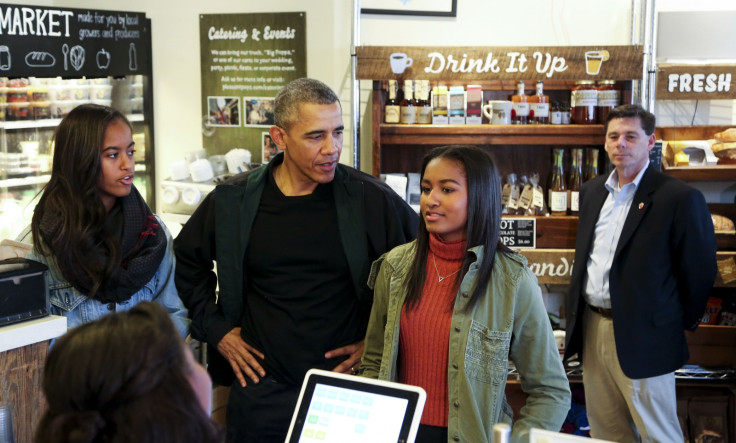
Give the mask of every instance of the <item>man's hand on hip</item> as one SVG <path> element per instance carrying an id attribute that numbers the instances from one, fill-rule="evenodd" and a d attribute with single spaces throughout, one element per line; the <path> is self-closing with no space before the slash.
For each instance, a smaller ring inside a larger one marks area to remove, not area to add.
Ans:
<path id="1" fill-rule="evenodd" d="M 262 360 L 265 358 L 263 353 L 250 345 L 243 340 L 241 336 L 241 328 L 237 327 L 226 334 L 217 345 L 217 349 L 221 355 L 227 359 L 242 387 L 246 386 L 246 376 L 251 379 L 254 383 L 258 383 L 261 377 L 265 377 L 265 371 L 256 358 L 256 356 Z"/>
<path id="2" fill-rule="evenodd" d="M 354 375 L 358 373 L 364 348 L 364 341 L 362 341 L 349 345 L 329 351 L 325 354 L 325 358 L 329 359 L 341 356 L 348 355 L 347 359 L 333 369 L 333 372 L 345 373 Z"/>

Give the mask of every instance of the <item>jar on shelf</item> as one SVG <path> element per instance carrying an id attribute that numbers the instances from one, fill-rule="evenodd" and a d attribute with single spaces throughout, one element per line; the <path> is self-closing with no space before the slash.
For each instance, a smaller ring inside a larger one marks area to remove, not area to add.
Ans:
<path id="1" fill-rule="evenodd" d="M 620 104 L 620 92 L 614 80 L 600 80 L 597 85 L 598 96 L 597 99 L 597 123 L 604 124 L 607 116 L 610 111 Z"/>
<path id="2" fill-rule="evenodd" d="M 593 81 L 589 80 L 576 81 L 571 94 L 571 104 L 572 112 L 571 116 L 573 124 L 597 124 L 597 118 L 598 92 Z"/>

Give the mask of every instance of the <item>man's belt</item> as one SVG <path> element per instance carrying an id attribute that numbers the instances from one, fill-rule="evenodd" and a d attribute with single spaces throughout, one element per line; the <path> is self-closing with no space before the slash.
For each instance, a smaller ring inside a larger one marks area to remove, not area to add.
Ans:
<path id="1" fill-rule="evenodd" d="M 606 318 L 611 319 L 612 319 L 612 309 L 602 308 L 590 305 L 588 305 L 591 310 L 596 313 Z"/>

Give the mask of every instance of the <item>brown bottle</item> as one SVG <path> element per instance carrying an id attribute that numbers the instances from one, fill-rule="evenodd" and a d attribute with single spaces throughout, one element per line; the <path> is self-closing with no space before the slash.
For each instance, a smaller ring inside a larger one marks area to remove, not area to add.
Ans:
<path id="1" fill-rule="evenodd" d="M 400 107 L 399 103 L 397 99 L 398 85 L 397 80 L 388 80 L 388 99 L 385 106 L 385 123 L 396 124 L 400 122 Z"/>
<path id="2" fill-rule="evenodd" d="M 416 98 L 416 123 L 421 124 L 432 124 L 432 105 L 429 99 L 429 80 L 418 80 L 414 82 L 417 89 Z"/>
<path id="3" fill-rule="evenodd" d="M 412 80 L 405 80 L 404 87 L 404 98 L 400 104 L 400 123 L 405 124 L 416 124 L 416 103 L 413 97 L 413 84 Z"/>
<path id="4" fill-rule="evenodd" d="M 550 109 L 549 97 L 543 93 L 543 83 L 541 80 L 536 82 L 536 94 L 529 97 L 530 107 L 530 113 L 529 117 L 532 122 L 536 124 L 547 124 L 551 121 L 549 117 Z"/>
<path id="5" fill-rule="evenodd" d="M 524 81 L 519 81 L 517 84 L 517 89 L 516 94 L 512 95 L 511 99 L 512 103 L 512 109 L 511 114 L 512 120 L 512 124 L 527 124 L 530 109 L 529 98 L 525 93 L 525 86 Z"/>

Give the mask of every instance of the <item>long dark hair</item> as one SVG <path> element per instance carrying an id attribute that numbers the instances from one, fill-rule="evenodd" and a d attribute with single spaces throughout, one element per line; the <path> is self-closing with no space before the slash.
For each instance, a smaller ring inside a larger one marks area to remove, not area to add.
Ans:
<path id="1" fill-rule="evenodd" d="M 75 108 L 61 121 L 54 134 L 54 153 L 51 177 L 44 190 L 34 211 L 31 227 L 34 245 L 41 254 L 53 258 L 63 277 L 69 282 L 92 281 L 92 286 L 87 296 L 92 297 L 99 290 L 103 283 L 118 272 L 121 263 L 120 238 L 105 230 L 106 210 L 98 192 L 98 183 L 101 172 L 101 150 L 107 128 L 112 121 L 120 120 L 131 126 L 123 114 L 109 107 L 92 104 L 83 104 Z M 54 236 L 42 236 L 41 223 L 45 217 L 56 221 L 60 227 L 54 231 Z"/>
<path id="2" fill-rule="evenodd" d="M 156 443 L 160 442 L 197 443 L 219 442 L 221 432 L 204 411 L 187 377 L 190 370 L 184 353 L 188 351 L 168 315 L 160 305 L 150 302 L 141 302 L 128 311 L 111 314 L 72 329 L 59 339 L 50 350 L 43 372 L 43 390 L 48 406 L 37 428 L 35 439 L 38 443 L 86 442 L 129 443 Z"/>
<path id="3" fill-rule="evenodd" d="M 480 264 L 469 302 L 468 307 L 472 306 L 478 298 L 483 295 L 490 280 L 496 251 L 511 252 L 499 239 L 501 212 L 501 187 L 499 174 L 492 158 L 481 148 L 468 145 L 451 145 L 434 148 L 425 155 L 421 169 L 422 180 L 429 161 L 439 158 L 453 160 L 462 166 L 465 172 L 468 193 L 467 204 L 467 230 L 466 249 L 460 273 L 455 283 L 457 290 L 471 263 L 477 258 Z M 425 281 L 426 268 L 429 251 L 429 233 L 426 228 L 423 216 L 420 216 L 415 254 L 406 283 L 407 296 L 406 300 L 407 308 L 411 309 L 416 306 L 421 297 Z M 477 257 L 467 249 L 476 246 L 483 246 L 483 257 Z"/>

